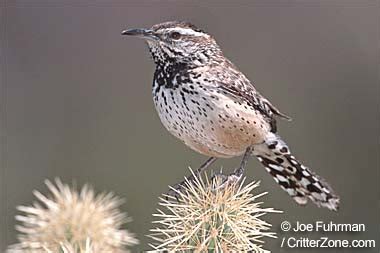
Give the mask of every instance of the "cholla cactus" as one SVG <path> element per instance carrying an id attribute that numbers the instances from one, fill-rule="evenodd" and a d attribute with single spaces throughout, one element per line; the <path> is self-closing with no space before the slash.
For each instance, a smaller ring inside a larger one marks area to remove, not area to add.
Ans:
<path id="1" fill-rule="evenodd" d="M 125 214 L 120 212 L 118 208 L 123 202 L 120 198 L 116 197 L 112 193 L 96 195 L 92 189 L 86 185 L 78 192 L 72 188 L 57 179 L 54 184 L 47 180 L 45 182 L 52 195 L 48 197 L 35 190 L 34 194 L 40 202 L 36 202 L 31 206 L 19 206 L 18 210 L 24 213 L 15 217 L 21 224 L 15 227 L 20 233 L 18 236 L 19 243 L 9 247 L 8 252 L 27 253 L 96 253 L 100 252 L 105 253 L 116 253 L 129 252 L 125 247 L 139 243 L 128 231 L 120 229 L 124 224 L 130 220 Z"/>
<path id="2" fill-rule="evenodd" d="M 155 241 L 151 246 L 155 251 L 186 252 L 269 252 L 261 248 L 262 241 L 259 239 L 265 236 L 275 237 L 275 234 L 267 231 L 271 225 L 264 221 L 260 217 L 269 212 L 278 212 L 271 208 L 260 208 L 261 202 L 254 202 L 265 193 L 253 195 L 252 190 L 258 187 L 259 183 L 252 182 L 244 186 L 244 179 L 240 182 L 234 180 L 230 181 L 230 176 L 225 183 L 225 176 L 216 175 L 212 179 L 197 177 L 191 182 L 187 180 L 182 190 L 177 192 L 178 194 L 177 198 L 166 196 L 160 199 L 160 205 L 164 207 L 165 211 L 159 210 L 154 216 L 159 219 L 153 222 L 157 224 L 157 228 L 151 230 L 152 234 L 150 236 Z"/>

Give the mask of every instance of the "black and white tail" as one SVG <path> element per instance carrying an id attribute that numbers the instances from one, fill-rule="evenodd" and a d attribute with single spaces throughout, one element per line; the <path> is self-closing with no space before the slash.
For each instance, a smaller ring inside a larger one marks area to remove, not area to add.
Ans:
<path id="1" fill-rule="evenodd" d="M 310 198 L 318 207 L 325 207 L 331 210 L 338 211 L 339 197 L 335 195 L 332 189 L 324 179 L 318 176 L 308 168 L 300 163 L 291 153 L 287 145 L 278 135 L 271 133 L 264 143 L 254 146 L 253 153 L 257 158 L 265 167 L 267 171 L 271 174 L 276 182 L 300 205 L 305 205 Z"/>

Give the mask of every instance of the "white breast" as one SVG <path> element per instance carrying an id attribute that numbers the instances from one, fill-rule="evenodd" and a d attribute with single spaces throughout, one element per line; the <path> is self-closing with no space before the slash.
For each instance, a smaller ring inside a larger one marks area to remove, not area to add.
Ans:
<path id="1" fill-rule="evenodd" d="M 161 87 L 159 92 L 153 95 L 156 109 L 163 124 L 167 130 L 194 150 L 207 156 L 224 157 L 230 157 L 242 155 L 249 145 L 261 143 L 266 135 L 270 130 L 269 123 L 265 122 L 261 114 L 244 102 L 235 101 L 230 97 L 222 93 L 218 93 L 216 87 L 208 87 L 200 85 L 181 84 L 180 88 L 174 89 L 169 89 Z M 157 87 L 155 83 L 153 90 Z"/>

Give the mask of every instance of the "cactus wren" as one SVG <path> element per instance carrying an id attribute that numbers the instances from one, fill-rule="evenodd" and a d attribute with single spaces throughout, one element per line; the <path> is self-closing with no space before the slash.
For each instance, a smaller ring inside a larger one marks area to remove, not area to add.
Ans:
<path id="1" fill-rule="evenodd" d="M 309 199 L 317 205 L 333 210 L 338 210 L 339 199 L 325 180 L 318 176 L 293 156 L 286 144 L 277 133 L 276 118 L 291 119 L 281 112 L 257 91 L 250 81 L 224 56 L 222 51 L 212 36 L 189 23 L 175 21 L 156 24 L 150 29 L 138 29 L 124 30 L 121 34 L 139 37 L 145 39 L 156 66 L 152 90 L 154 103 L 162 123 L 168 131 L 195 151 L 210 157 L 197 171 L 203 170 L 218 158 L 227 158 L 243 155 L 243 160 L 239 168 L 235 172 L 241 175 L 249 157 L 252 153 L 265 167 L 279 185 L 299 204 L 304 205 Z"/>

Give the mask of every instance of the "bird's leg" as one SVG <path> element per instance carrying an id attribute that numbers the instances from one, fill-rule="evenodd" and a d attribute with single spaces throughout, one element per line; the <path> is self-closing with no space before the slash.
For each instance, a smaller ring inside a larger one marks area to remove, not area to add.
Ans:
<path id="1" fill-rule="evenodd" d="M 214 175 L 214 177 L 221 176 L 223 177 L 221 177 L 223 181 L 215 190 L 221 189 L 223 188 L 230 183 L 239 182 L 244 173 L 245 168 L 249 159 L 252 154 L 253 148 L 253 146 L 248 146 L 244 154 L 241 162 L 239 167 L 234 170 L 234 172 L 226 176 L 218 174 Z"/>
<path id="2" fill-rule="evenodd" d="M 248 146 L 244 154 L 241 162 L 239 167 L 231 174 L 229 175 L 231 176 L 235 176 L 240 179 L 243 174 L 248 161 L 252 154 L 253 148 L 253 146 Z"/>
<path id="3" fill-rule="evenodd" d="M 211 157 L 207 159 L 195 172 L 196 176 L 199 176 L 200 174 L 201 173 L 217 160 L 217 158 L 215 157 Z M 191 178 L 193 176 L 192 174 Z"/>
<path id="4" fill-rule="evenodd" d="M 210 157 L 202 164 L 201 165 L 198 169 L 193 172 L 193 174 L 188 177 L 186 177 L 186 179 L 175 185 L 173 185 L 167 194 L 169 198 L 169 196 L 173 196 L 177 198 L 178 192 L 176 191 L 181 191 L 187 180 L 188 181 L 192 181 L 196 178 L 194 177 L 199 177 L 202 172 L 207 169 L 210 165 L 214 163 L 217 159 L 216 157 Z"/>

